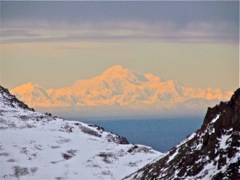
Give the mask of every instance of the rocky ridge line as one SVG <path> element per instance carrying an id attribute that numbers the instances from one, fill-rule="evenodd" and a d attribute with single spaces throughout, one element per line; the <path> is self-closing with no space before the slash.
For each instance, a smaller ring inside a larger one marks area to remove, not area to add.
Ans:
<path id="1" fill-rule="evenodd" d="M 212 108 L 208 108 L 202 127 L 185 140 L 166 153 L 163 157 L 151 164 L 145 166 L 135 173 L 125 178 L 126 179 L 195 179 L 211 179 L 216 180 L 220 179 L 229 180 L 240 180 L 240 105 L 240 89 L 237 89 L 229 102 L 222 102 L 218 105 Z"/>
<path id="2" fill-rule="evenodd" d="M 4 105 L 8 105 L 12 107 L 17 107 L 15 108 L 20 107 L 22 109 L 28 110 L 30 111 L 34 111 L 34 109 L 33 108 L 29 108 L 28 105 L 27 105 L 21 101 L 16 98 L 16 96 L 10 94 L 9 90 L 1 86 L 0 87 L 0 95 L 2 99 L 2 101 Z"/>

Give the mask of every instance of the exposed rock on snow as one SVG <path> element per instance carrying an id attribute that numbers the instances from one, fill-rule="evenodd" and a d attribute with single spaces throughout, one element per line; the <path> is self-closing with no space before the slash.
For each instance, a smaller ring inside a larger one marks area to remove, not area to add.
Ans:
<path id="1" fill-rule="evenodd" d="M 129 144 L 127 140 L 120 136 L 107 132 L 103 128 L 93 125 L 88 125 L 84 123 L 76 121 L 69 121 L 56 117 L 52 116 L 48 113 L 44 114 L 43 113 L 35 112 L 25 104 L 18 100 L 8 92 L 8 90 L 0 86 L 0 116 L 1 114 L 0 124 L 0 179 L 121 179 L 131 173 L 155 159 L 162 154 L 146 146 Z"/>
<path id="2" fill-rule="evenodd" d="M 0 98 L 2 105 L 13 107 L 17 107 L 15 108 L 19 107 L 19 108 L 31 111 L 35 111 L 34 110 L 33 108 L 29 108 L 27 105 L 20 101 L 13 95 L 10 94 L 8 90 L 9 89 L 3 88 L 5 87 L 0 86 Z"/>
<path id="3" fill-rule="evenodd" d="M 240 179 L 240 88 L 234 94 L 229 102 L 221 103 L 213 108 L 209 108 L 203 123 L 202 127 L 186 139 L 154 162 L 147 165 L 125 179 L 186 179 L 194 180 L 199 179 L 213 179 L 236 180 Z"/>

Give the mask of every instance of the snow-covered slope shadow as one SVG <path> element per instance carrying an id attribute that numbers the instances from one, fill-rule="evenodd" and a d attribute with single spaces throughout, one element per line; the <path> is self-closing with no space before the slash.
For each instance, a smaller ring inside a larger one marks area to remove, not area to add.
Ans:
<path id="1" fill-rule="evenodd" d="M 8 90 L 0 86 L 0 163 L 1 167 L 0 174 L 0 179 L 90 179 L 120 179 L 136 171 L 140 168 L 157 158 L 162 156 L 162 153 L 155 151 L 149 147 L 138 145 L 129 144 L 125 138 L 106 131 L 100 127 L 83 123 L 76 121 L 69 121 L 47 114 L 36 112 L 10 94 Z"/>

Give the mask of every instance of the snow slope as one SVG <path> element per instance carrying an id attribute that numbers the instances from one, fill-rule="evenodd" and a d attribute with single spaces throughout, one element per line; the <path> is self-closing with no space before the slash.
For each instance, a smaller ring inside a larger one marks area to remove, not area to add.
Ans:
<path id="1" fill-rule="evenodd" d="M 87 124 L 76 121 L 69 121 L 47 114 L 35 112 L 23 103 L 19 101 L 13 96 L 9 94 L 8 90 L 0 86 L 0 116 L 1 114 L 0 124 L 0 179 L 89 179 L 120 179 L 132 173 L 163 154 L 153 150 L 149 147 L 138 145 L 129 144 L 127 140 L 120 136 L 104 131 L 104 129 L 97 126 Z"/>

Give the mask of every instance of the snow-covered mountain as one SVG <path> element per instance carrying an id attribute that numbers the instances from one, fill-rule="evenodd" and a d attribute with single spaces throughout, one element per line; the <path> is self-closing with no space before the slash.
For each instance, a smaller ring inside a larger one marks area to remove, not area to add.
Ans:
<path id="1" fill-rule="evenodd" d="M 229 102 L 223 102 L 208 110 L 201 128 L 164 154 L 157 152 L 146 146 L 129 144 L 127 140 L 120 136 L 107 132 L 103 128 L 93 125 L 89 125 L 76 121 L 69 121 L 47 114 L 36 112 L 10 94 L 7 89 L 0 86 L 0 112 L 1 116 L 0 123 L 0 163 L 1 167 L 0 176 L 1 179 L 94 179 L 182 179 L 194 180 L 199 179 L 213 179 L 236 180 L 240 179 L 240 88 L 235 92 Z"/>
<path id="2" fill-rule="evenodd" d="M 163 154 L 159 152 L 155 151 L 149 147 L 138 145 L 129 144 L 125 138 L 106 131 L 102 128 L 94 125 L 90 125 L 77 121 L 68 121 L 52 115 L 48 113 L 44 114 L 35 111 L 19 100 L 14 96 L 10 94 L 8 90 L 0 86 L 0 113 L 1 117 L 0 122 L 0 179 L 121 179 L 131 173 L 132 173 Z M 46 93 L 39 87 L 32 91 L 45 97 Z M 31 98 L 36 98 L 39 96 L 34 96 Z"/>
<path id="3" fill-rule="evenodd" d="M 167 81 L 163 80 L 159 77 L 149 73 L 147 74 L 143 74 L 117 65 L 106 70 L 100 75 L 88 80 L 78 80 L 68 87 L 57 89 L 45 89 L 39 85 L 30 82 L 15 88 L 11 90 L 11 93 L 15 94 L 18 98 L 34 108 L 52 108 L 54 113 L 59 109 L 63 111 L 67 109 L 75 109 L 80 112 L 86 111 L 86 109 L 94 109 L 96 107 L 102 107 L 101 112 L 103 112 L 105 107 L 111 108 L 120 107 L 126 111 L 126 109 L 139 110 L 154 111 L 158 113 L 169 110 L 175 112 L 180 112 L 183 110 L 195 110 L 195 113 L 200 110 L 204 110 L 209 106 L 213 105 L 222 100 L 227 100 L 233 92 L 223 92 L 222 90 L 209 88 L 207 89 L 186 87 L 179 82 L 170 80 Z"/>
<path id="4" fill-rule="evenodd" d="M 214 180 L 240 180 L 240 88 L 234 94 L 229 102 L 222 102 L 218 105 L 212 108 L 209 108 L 205 117 L 202 127 L 183 141 L 159 158 L 124 179 L 136 179 L 140 180 L 153 179 L 170 179 L 207 180 L 211 179 Z"/>

